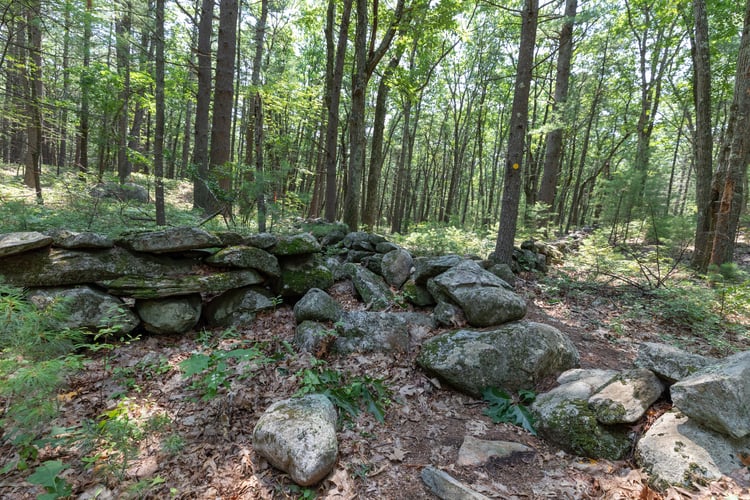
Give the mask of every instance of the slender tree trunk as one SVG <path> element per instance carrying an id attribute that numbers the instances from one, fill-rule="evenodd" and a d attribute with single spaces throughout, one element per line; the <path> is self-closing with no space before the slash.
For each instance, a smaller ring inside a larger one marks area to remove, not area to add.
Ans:
<path id="1" fill-rule="evenodd" d="M 165 111 L 165 86 L 164 25 L 164 0 L 156 0 L 156 20 L 154 45 L 155 49 L 155 99 L 156 109 L 154 143 L 154 163 L 156 218 L 156 224 L 162 226 L 166 224 L 163 177 L 164 165 L 164 153 Z"/>
<path id="2" fill-rule="evenodd" d="M 257 198 L 258 215 L 257 219 L 260 232 L 266 232 L 266 210 L 265 191 L 267 183 L 264 174 L 264 160 L 263 147 L 264 141 L 263 102 L 260 89 L 261 81 L 261 69 L 264 41 L 268 11 L 268 0 L 261 0 L 261 15 L 257 22 L 255 36 L 255 50 L 251 82 L 255 93 L 253 100 L 253 110 L 252 115 L 255 121 L 253 143 L 255 150 L 255 167 L 257 174 L 256 181 L 260 183 Z"/>
<path id="3" fill-rule="evenodd" d="M 711 182 L 713 171 L 713 136 L 711 124 L 711 84 L 710 51 L 708 24 L 705 0 L 693 0 L 694 35 L 691 39 L 693 62 L 693 92 L 696 117 L 693 144 L 693 161 L 696 172 L 695 184 L 697 212 L 694 248 L 691 264 L 696 269 L 706 271 L 710 255 L 706 252 L 711 231 L 711 208 L 710 204 Z"/>
<path id="4" fill-rule="evenodd" d="M 27 185 L 34 188 L 36 196 L 37 203 L 42 204 L 43 200 L 41 182 L 41 153 L 43 141 L 42 130 L 43 119 L 42 114 L 43 87 L 42 78 L 42 61 L 41 0 L 34 0 L 29 2 L 27 9 L 26 25 L 28 34 L 28 46 L 29 56 L 27 60 L 28 68 L 28 86 L 29 90 L 28 109 L 29 124 L 28 129 L 28 144 L 26 166 L 27 178 Z"/>
<path id="5" fill-rule="evenodd" d="M 123 11 L 116 23 L 116 55 L 118 70 L 122 83 L 119 100 L 121 106 L 118 117 L 118 148 L 117 163 L 118 179 L 121 184 L 128 181 L 132 169 L 128 155 L 129 109 L 130 85 L 130 32 L 132 20 L 132 7 L 129 0 L 123 3 Z"/>
<path id="6" fill-rule="evenodd" d="M 81 92 L 79 118 L 79 127 L 76 148 L 76 162 L 78 167 L 82 173 L 88 172 L 89 165 L 88 161 L 89 123 L 89 102 L 90 86 L 92 82 L 92 78 L 89 73 L 90 59 L 90 46 L 92 34 L 92 0 L 86 0 L 86 9 L 84 13 L 84 19 L 83 23 L 84 29 L 82 44 L 83 58 L 83 71 L 81 72 L 80 83 Z"/>
<path id="7" fill-rule="evenodd" d="M 63 50 L 62 62 L 63 68 L 63 82 L 62 97 L 64 102 L 68 101 L 70 90 L 70 53 L 70 14 L 71 6 L 67 1 L 64 6 L 64 27 Z M 59 169 L 64 166 L 67 160 L 68 138 L 68 104 L 62 106 L 60 117 L 58 147 L 56 163 L 59 175 Z"/>
<path id="8" fill-rule="evenodd" d="M 331 222 L 336 219 L 337 199 L 337 143 L 339 123 L 339 107 L 348 34 L 353 0 L 343 0 L 343 7 L 339 35 L 334 56 L 333 49 L 333 27 L 335 19 L 335 0 L 329 0 L 326 26 L 327 56 L 329 71 L 327 70 L 325 103 L 328 115 L 325 139 L 325 159 L 326 181 L 325 208 L 325 219 Z M 331 67 L 330 61 L 334 61 Z"/>
<path id="9" fill-rule="evenodd" d="M 220 211 L 226 219 L 230 219 L 232 211 L 231 194 L 231 169 L 229 163 L 231 159 L 231 134 L 234 80 L 234 61 L 236 46 L 238 7 L 238 0 L 220 0 L 219 27 L 214 87 L 214 97 L 211 134 L 211 146 L 209 160 L 210 170 L 219 170 L 218 179 L 221 200 L 214 198 L 215 204 L 210 212 Z"/>
<path id="10" fill-rule="evenodd" d="M 561 114 L 567 101 L 573 49 L 573 31 L 577 7 L 577 0 L 566 0 L 565 17 L 564 23 L 560 33 L 553 106 L 553 120 L 562 120 Z M 547 133 L 547 139 L 543 171 L 538 194 L 538 201 L 543 203 L 550 208 L 554 206 L 557 183 L 562 161 L 562 144 L 564 128 L 560 126 Z"/>
<path id="11" fill-rule="evenodd" d="M 209 182 L 209 156 L 208 149 L 210 129 L 211 75 L 211 41 L 214 0 L 202 0 L 199 26 L 198 31 L 197 58 L 197 72 L 198 88 L 196 98 L 194 149 L 193 154 L 193 163 L 195 171 L 193 181 L 194 191 L 193 208 L 200 208 L 207 214 L 212 206 L 213 195 Z"/>
<path id="12" fill-rule="evenodd" d="M 719 202 L 715 215 L 713 245 L 711 251 L 710 264 L 718 266 L 733 261 L 734 245 L 739 223 L 739 218 L 744 202 L 744 185 L 746 181 L 748 163 L 750 163 L 750 138 L 747 131 L 750 130 L 750 0 L 746 2 L 743 29 L 739 49 L 737 67 L 735 76 L 734 97 L 730 111 L 730 121 L 734 121 L 733 132 L 729 137 L 729 150 L 725 164 L 721 165 L 714 182 Z"/>
<path id="13" fill-rule="evenodd" d="M 529 96 L 534 62 L 534 54 L 539 11 L 538 0 L 526 0 L 522 15 L 522 23 L 516 80 L 511 115 L 507 157 L 505 171 L 501 215 L 493 260 L 511 265 L 517 222 L 522 175 L 521 167 L 524 156 L 525 139 L 528 123 Z"/>

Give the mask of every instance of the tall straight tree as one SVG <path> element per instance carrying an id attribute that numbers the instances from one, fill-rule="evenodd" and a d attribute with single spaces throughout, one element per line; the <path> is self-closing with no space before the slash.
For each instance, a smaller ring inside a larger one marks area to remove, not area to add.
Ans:
<path id="1" fill-rule="evenodd" d="M 247 145 L 248 155 L 254 148 L 255 156 L 256 182 L 260 183 L 257 195 L 258 220 L 258 229 L 261 233 L 266 231 L 266 214 L 265 191 L 264 160 L 263 147 L 264 142 L 263 115 L 263 103 L 261 89 L 261 70 L 264 42 L 268 12 L 268 0 L 261 0 L 261 13 L 256 25 L 255 34 L 255 49 L 251 79 L 254 94 L 252 102 L 252 117 L 255 126 L 247 127 L 254 132 Z"/>
<path id="2" fill-rule="evenodd" d="M 156 0 L 156 21 L 154 41 L 155 55 L 155 112 L 154 157 L 155 192 L 156 214 L 156 224 L 162 226 L 166 224 L 163 176 L 164 170 L 164 142 L 165 120 L 165 75 L 164 34 L 164 0 Z"/>
<path id="3" fill-rule="evenodd" d="M 500 220 L 494 255 L 495 262 L 510 264 L 512 259 L 519 207 L 526 133 L 528 127 L 529 97 L 534 59 L 539 12 L 538 0 L 526 0 L 521 14 L 522 20 L 517 69 L 510 122 L 508 148 L 506 160 Z"/>
<path id="4" fill-rule="evenodd" d="M 128 150 L 129 114 L 130 82 L 131 77 L 130 70 L 130 33 L 132 21 L 132 6 L 129 0 L 123 0 L 122 5 L 122 11 L 115 25 L 116 37 L 116 56 L 119 75 L 121 79 L 120 102 L 120 108 L 118 118 L 118 137 L 117 162 L 118 178 L 120 183 L 125 183 L 131 175 L 131 167 Z"/>
<path id="5" fill-rule="evenodd" d="M 728 152 L 723 157 L 713 181 L 712 190 L 713 199 L 718 202 L 713 217 L 713 238 L 709 264 L 719 266 L 725 263 L 732 262 L 740 215 L 743 207 L 744 195 L 744 186 L 746 182 L 748 165 L 750 161 L 750 98 L 750 0 L 747 0 L 744 15 L 744 21 L 735 76 L 734 96 L 730 111 L 728 133 L 725 141 Z"/>
<path id="6" fill-rule="evenodd" d="M 27 105 L 28 115 L 28 139 L 26 159 L 26 171 L 25 180 L 27 185 L 35 190 L 37 202 L 43 204 L 42 190 L 40 177 L 41 173 L 41 156 L 43 140 L 42 133 L 42 104 L 43 100 L 42 65 L 42 35 L 41 0 L 30 0 L 26 7 L 26 20 L 28 56 L 26 73 L 28 85 Z"/>
<path id="7" fill-rule="evenodd" d="M 398 0 L 394 10 L 392 22 L 377 47 L 375 45 L 378 16 L 378 1 L 373 1 L 373 21 L 369 44 L 366 37 L 370 26 L 367 0 L 357 0 L 357 23 L 355 32 L 354 55 L 354 67 L 352 78 L 351 110 L 349 119 L 350 159 L 344 203 L 344 213 L 343 220 L 352 231 L 358 229 L 362 188 L 362 179 L 365 162 L 366 132 L 365 128 L 366 90 L 370 78 L 393 40 L 404 11 L 404 0 Z"/>
<path id="8" fill-rule="evenodd" d="M 337 142 L 339 122 L 339 107 L 348 34 L 353 0 L 343 0 L 342 12 L 338 40 L 336 44 L 334 54 L 333 34 L 335 19 L 335 10 L 336 0 L 329 0 L 327 12 L 325 33 L 326 37 L 327 57 L 326 85 L 324 99 L 324 106 L 327 112 L 327 121 L 324 146 L 326 179 L 325 204 L 325 219 L 332 223 L 336 218 L 337 202 L 337 176 L 336 172 L 337 158 Z"/>
<path id="9" fill-rule="evenodd" d="M 694 251 L 691 264 L 697 269 L 706 271 L 710 255 L 706 252 L 711 229 L 711 212 L 710 201 L 713 170 L 713 137 L 711 123 L 711 84 L 710 51 L 708 21 L 705 0 L 693 0 L 693 17 L 694 31 L 691 37 L 693 64 L 693 91 L 695 114 L 695 125 L 693 154 L 695 167 L 695 183 L 697 212 Z"/>
<path id="10" fill-rule="evenodd" d="M 559 37 L 559 44 L 553 105 L 553 115 L 555 120 L 562 120 L 561 115 L 568 95 L 573 47 L 573 30 L 577 7 L 577 0 L 566 0 L 566 4 L 563 24 Z M 562 160 L 563 125 L 561 124 L 548 133 L 546 139 L 546 147 L 542 177 L 537 199 L 548 207 L 554 206 L 556 189 Z"/>
<path id="11" fill-rule="evenodd" d="M 198 85 L 196 99 L 194 134 L 193 166 L 195 170 L 193 181 L 193 208 L 199 208 L 208 213 L 212 206 L 212 193 L 209 186 L 208 179 L 209 170 L 208 165 L 209 158 L 208 154 L 211 92 L 211 42 L 214 0 L 201 0 L 200 7 L 200 17 L 198 29 L 197 56 L 197 77 Z"/>
<path id="12" fill-rule="evenodd" d="M 89 131 L 89 102 L 90 88 L 93 80 L 89 72 L 91 53 L 92 19 L 92 11 L 93 9 L 92 0 L 86 0 L 86 7 L 83 22 L 82 58 L 83 68 L 80 79 L 80 98 L 79 121 L 76 149 L 76 162 L 81 172 L 84 173 L 88 171 L 88 153 Z"/>
<path id="13" fill-rule="evenodd" d="M 221 201 L 214 195 L 211 213 L 221 212 L 226 218 L 231 218 L 232 205 L 230 200 L 231 190 L 231 177 L 228 164 L 231 158 L 231 134 L 234 82 L 234 60 L 236 49 L 238 11 L 239 7 L 238 0 L 220 0 L 219 26 L 214 87 L 214 94 L 209 163 L 211 170 L 221 170 L 218 177 Z"/>

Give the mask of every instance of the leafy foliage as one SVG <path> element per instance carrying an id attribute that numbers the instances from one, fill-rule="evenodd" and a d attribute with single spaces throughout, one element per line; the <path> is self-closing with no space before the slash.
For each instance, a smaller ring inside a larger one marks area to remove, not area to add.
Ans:
<path id="1" fill-rule="evenodd" d="M 527 406 L 535 401 L 536 395 L 533 391 L 527 390 L 519 390 L 517 399 L 503 390 L 491 387 L 485 389 L 482 394 L 484 400 L 488 402 L 489 406 L 482 412 L 491 418 L 494 423 L 510 423 L 522 427 L 533 435 L 537 435 L 534 426 L 534 418 Z"/>
<path id="2" fill-rule="evenodd" d="M 47 493 L 37 497 L 37 500 L 51 500 L 59 498 L 67 497 L 72 494 L 72 489 L 69 483 L 58 476 L 66 467 L 62 462 L 58 460 L 53 461 L 47 461 L 40 465 L 35 470 L 27 479 L 30 483 L 39 485 L 45 488 Z"/>
<path id="3" fill-rule="evenodd" d="M 381 379 L 372 378 L 366 375 L 362 376 L 355 376 L 325 367 L 325 362 L 320 362 L 315 366 L 301 371 L 296 375 L 300 380 L 300 388 L 296 394 L 320 393 L 327 396 L 339 410 L 343 411 L 345 418 L 352 419 L 358 415 L 362 406 L 375 417 L 378 422 L 384 422 L 385 416 L 385 409 L 390 403 L 391 392 Z"/>

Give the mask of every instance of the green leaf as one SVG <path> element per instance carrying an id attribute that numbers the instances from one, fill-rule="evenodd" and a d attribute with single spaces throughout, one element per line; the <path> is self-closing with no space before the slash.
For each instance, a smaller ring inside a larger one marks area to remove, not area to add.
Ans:
<path id="1" fill-rule="evenodd" d="M 533 416 L 526 406 L 518 405 L 512 405 L 509 411 L 509 417 L 512 419 L 511 422 L 525 429 L 533 435 L 537 434 L 535 429 Z"/>
<path id="2" fill-rule="evenodd" d="M 186 378 L 204 371 L 210 366 L 211 358 L 207 355 L 198 353 L 192 355 L 180 363 L 180 368 L 184 371 L 184 375 Z"/>
<path id="3" fill-rule="evenodd" d="M 29 483 L 40 485 L 46 488 L 53 487 L 55 486 L 55 481 L 59 473 L 67 467 L 59 460 L 52 461 L 47 461 L 37 467 L 33 473 L 27 479 Z"/>

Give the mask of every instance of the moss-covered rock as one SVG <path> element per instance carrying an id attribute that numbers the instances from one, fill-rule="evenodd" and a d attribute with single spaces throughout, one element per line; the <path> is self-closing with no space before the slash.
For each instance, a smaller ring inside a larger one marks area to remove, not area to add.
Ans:
<path id="1" fill-rule="evenodd" d="M 326 289 L 333 285 L 333 273 L 325 264 L 322 258 L 318 254 L 317 256 L 292 259 L 284 259 L 281 263 L 281 279 L 275 283 L 278 293 L 285 297 L 299 297 L 305 294 L 309 290 L 313 288 Z"/>

